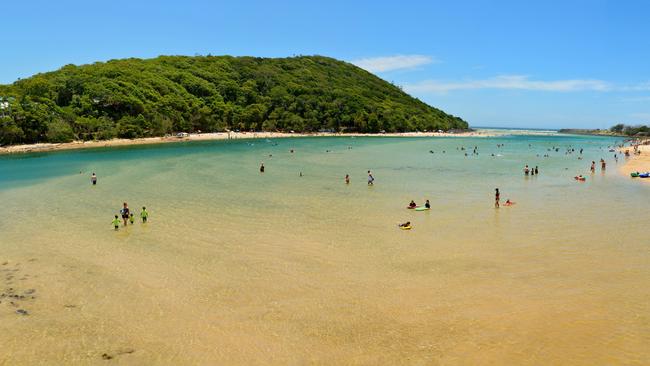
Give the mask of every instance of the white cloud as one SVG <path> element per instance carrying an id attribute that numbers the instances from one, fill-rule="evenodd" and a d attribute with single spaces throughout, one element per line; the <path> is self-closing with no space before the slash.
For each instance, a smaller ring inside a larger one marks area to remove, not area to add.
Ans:
<path id="1" fill-rule="evenodd" d="M 613 86 L 605 81 L 593 79 L 575 79 L 544 81 L 538 80 L 531 80 L 528 76 L 520 75 L 501 75 L 492 78 L 454 82 L 431 80 L 424 81 L 417 83 L 405 84 L 404 89 L 410 93 L 445 93 L 450 91 L 459 90 L 496 89 L 522 90 L 543 91 L 572 92 L 577 91 L 608 91 L 613 89 Z"/>
<path id="2" fill-rule="evenodd" d="M 420 55 L 394 55 L 396 56 L 391 56 L 359 59 L 351 61 L 351 63 L 370 72 L 377 73 L 392 71 L 396 70 L 411 69 L 420 66 L 439 62 L 438 60 L 430 56 Z"/>

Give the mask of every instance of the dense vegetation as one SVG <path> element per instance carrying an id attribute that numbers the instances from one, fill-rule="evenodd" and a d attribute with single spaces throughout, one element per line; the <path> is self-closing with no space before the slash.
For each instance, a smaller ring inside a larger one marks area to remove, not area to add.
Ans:
<path id="1" fill-rule="evenodd" d="M 618 124 L 610 128 L 611 132 L 628 136 L 650 136 L 650 127 L 645 125 L 634 126 L 630 126 L 622 124 Z"/>
<path id="2" fill-rule="evenodd" d="M 312 132 L 324 129 L 345 132 L 362 132 L 465 129 L 469 126 L 462 119 L 449 115 L 406 94 L 399 88 L 351 64 L 325 57 L 315 56 L 271 59 L 265 58 L 218 56 L 163 56 L 153 59 L 125 59 L 80 66 L 68 65 L 57 71 L 40 74 L 8 85 L 0 85 L 0 145 L 7 144 L 107 139 L 117 137 L 130 138 L 163 135 L 176 132 L 211 132 L 229 129 L 250 130 Z"/>

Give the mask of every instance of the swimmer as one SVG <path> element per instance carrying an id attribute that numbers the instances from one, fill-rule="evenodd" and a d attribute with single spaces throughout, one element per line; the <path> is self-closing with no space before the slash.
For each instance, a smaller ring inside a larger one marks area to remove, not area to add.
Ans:
<path id="1" fill-rule="evenodd" d="M 350 179 L 349 174 L 346 174 L 345 179 L 345 184 L 349 184 L 350 183 Z"/>
<path id="2" fill-rule="evenodd" d="M 112 221 L 113 227 L 114 225 L 114 230 L 119 230 L 120 218 L 119 220 L 118 215 L 115 215 L 113 220 Z"/>
<path id="3" fill-rule="evenodd" d="M 410 221 L 408 221 L 404 223 L 397 225 L 400 227 L 406 228 L 411 226 L 411 225 Z"/>
<path id="4" fill-rule="evenodd" d="M 148 218 L 149 213 L 148 212 L 146 209 L 147 208 L 143 206 L 142 209 L 140 216 L 141 216 L 142 222 L 142 223 L 146 223 Z"/>
<path id="5" fill-rule="evenodd" d="M 93 172 L 91 176 L 91 181 L 92 185 L 96 185 L 97 181 L 97 177 L 95 173 Z"/>

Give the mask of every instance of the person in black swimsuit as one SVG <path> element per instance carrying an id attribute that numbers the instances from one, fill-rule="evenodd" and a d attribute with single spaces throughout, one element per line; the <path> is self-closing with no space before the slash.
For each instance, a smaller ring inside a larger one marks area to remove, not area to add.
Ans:
<path id="1" fill-rule="evenodd" d="M 127 221 L 129 220 L 130 216 L 130 211 L 126 202 L 123 203 L 123 207 L 120 211 L 121 216 L 123 220 L 124 226 L 127 226 Z"/>

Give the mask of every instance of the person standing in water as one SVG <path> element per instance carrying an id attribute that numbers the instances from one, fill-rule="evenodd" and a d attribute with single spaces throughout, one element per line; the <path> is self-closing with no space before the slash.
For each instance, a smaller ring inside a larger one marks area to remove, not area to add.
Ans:
<path id="1" fill-rule="evenodd" d="M 534 171 L 535 175 L 538 175 L 539 174 L 538 167 L 539 166 L 535 166 Z"/>
<path id="2" fill-rule="evenodd" d="M 350 183 L 350 179 L 349 174 L 346 174 L 345 179 L 345 183 L 348 184 Z"/>
<path id="3" fill-rule="evenodd" d="M 499 204 L 500 198 L 500 193 L 498 188 L 496 188 L 495 191 L 495 208 L 499 208 L 500 206 L 500 202 Z"/>
<path id="4" fill-rule="evenodd" d="M 123 203 L 123 207 L 120 211 L 124 225 L 125 226 L 127 226 L 127 221 L 129 220 L 130 216 L 130 211 L 126 202 Z"/>
<path id="5" fill-rule="evenodd" d="M 425 206 L 426 209 L 430 209 L 431 208 L 430 203 L 431 202 L 427 199 L 424 206 Z"/>
<path id="6" fill-rule="evenodd" d="M 149 213 L 148 212 L 146 209 L 147 208 L 143 206 L 142 209 L 140 216 L 141 216 L 142 222 L 142 223 L 146 223 L 148 218 Z"/>
<path id="7" fill-rule="evenodd" d="M 260 172 L 263 173 L 265 172 L 265 169 L 263 161 L 260 166 Z"/>
<path id="8" fill-rule="evenodd" d="M 527 177 L 529 174 L 529 168 L 527 164 L 524 169 L 524 173 Z"/>
<path id="9" fill-rule="evenodd" d="M 591 166 L 590 168 L 591 172 L 595 172 L 595 161 L 592 161 Z"/>
<path id="10" fill-rule="evenodd" d="M 91 181 L 92 185 L 96 185 L 97 183 L 97 177 L 94 171 L 91 176 Z"/>
<path id="11" fill-rule="evenodd" d="M 374 181 L 375 179 L 372 174 L 370 170 L 368 170 L 368 185 L 371 186 L 369 185 L 374 185 Z"/>
<path id="12" fill-rule="evenodd" d="M 601 158 L 600 163 L 601 161 L 601 170 L 605 170 L 606 168 L 606 164 L 605 160 Z"/>
<path id="13" fill-rule="evenodd" d="M 115 215 L 113 220 L 112 221 L 113 226 L 115 231 L 119 230 L 119 227 L 120 221 L 118 217 L 118 215 Z"/>

